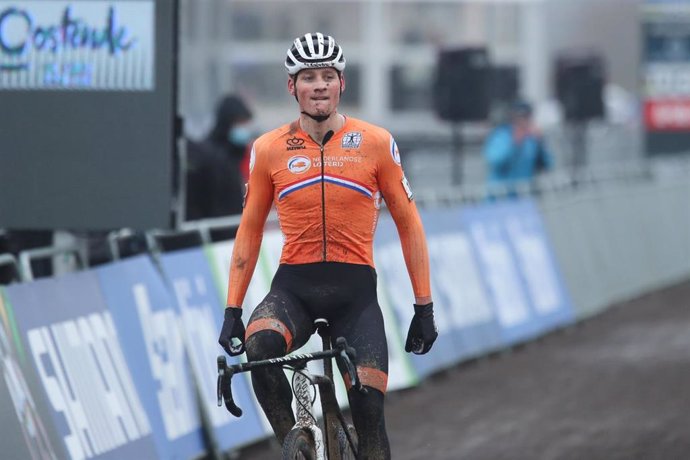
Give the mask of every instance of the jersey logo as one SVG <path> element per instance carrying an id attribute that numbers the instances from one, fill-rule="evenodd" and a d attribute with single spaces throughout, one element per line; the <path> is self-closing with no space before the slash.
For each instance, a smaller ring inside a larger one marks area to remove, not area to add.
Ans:
<path id="1" fill-rule="evenodd" d="M 308 170 L 311 166 L 311 161 L 307 156 L 297 155 L 299 156 L 294 156 L 289 159 L 287 163 L 287 167 L 291 173 L 295 174 L 299 174 L 303 173 Z"/>
<path id="2" fill-rule="evenodd" d="M 391 136 L 390 143 L 390 151 L 392 156 L 395 163 L 399 165 L 401 164 L 401 160 L 400 155 L 397 144 L 396 143 L 392 137 Z"/>
<path id="3" fill-rule="evenodd" d="M 362 132 L 349 132 L 344 134 L 341 145 L 343 149 L 355 149 L 359 148 L 362 140 Z"/>
<path id="4" fill-rule="evenodd" d="M 255 149 L 255 148 L 253 144 L 250 155 L 249 168 L 249 169 L 250 174 L 253 170 L 255 163 L 256 158 Z"/>
<path id="5" fill-rule="evenodd" d="M 286 141 L 286 146 L 288 151 L 304 149 L 306 149 L 305 145 L 304 147 L 305 140 L 297 137 L 292 137 Z"/>
<path id="6" fill-rule="evenodd" d="M 381 202 L 382 196 L 380 192 L 381 191 L 376 191 L 373 196 L 374 204 L 375 209 L 379 210 L 381 206 Z"/>
<path id="7" fill-rule="evenodd" d="M 413 193 L 411 189 L 410 185 L 406 177 L 404 175 L 401 181 L 401 182 L 409 201 L 413 201 Z"/>

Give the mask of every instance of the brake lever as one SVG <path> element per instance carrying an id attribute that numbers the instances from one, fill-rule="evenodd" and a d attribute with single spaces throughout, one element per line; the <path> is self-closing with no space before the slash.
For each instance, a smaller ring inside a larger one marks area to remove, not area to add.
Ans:
<path id="1" fill-rule="evenodd" d="M 367 394 L 368 390 L 362 385 L 357 372 L 356 365 L 356 350 L 348 345 L 346 340 L 343 336 L 336 339 L 336 346 L 340 351 L 340 357 L 344 363 L 350 376 L 352 385 L 356 390 L 363 394 Z"/>
<path id="2" fill-rule="evenodd" d="M 234 373 L 227 365 L 227 361 L 225 355 L 219 355 L 217 359 L 218 376 L 217 381 L 217 403 L 219 407 L 224 403 L 227 410 L 233 415 L 240 418 L 243 412 L 234 402 L 232 394 L 231 380 Z"/>

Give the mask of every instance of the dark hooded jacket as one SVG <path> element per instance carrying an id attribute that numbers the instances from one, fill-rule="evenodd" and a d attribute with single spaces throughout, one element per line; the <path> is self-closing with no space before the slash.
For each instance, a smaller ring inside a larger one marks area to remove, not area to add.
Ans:
<path id="1" fill-rule="evenodd" d="M 251 112 L 245 103 L 237 96 L 229 95 L 221 100 L 217 106 L 215 124 L 205 139 L 200 142 L 189 141 L 187 145 L 188 170 L 187 179 L 186 220 L 192 220 L 240 214 L 242 210 L 243 188 L 240 165 L 247 151 L 247 145 L 236 145 L 230 142 L 228 136 L 231 129 L 235 124 L 252 118 Z"/>

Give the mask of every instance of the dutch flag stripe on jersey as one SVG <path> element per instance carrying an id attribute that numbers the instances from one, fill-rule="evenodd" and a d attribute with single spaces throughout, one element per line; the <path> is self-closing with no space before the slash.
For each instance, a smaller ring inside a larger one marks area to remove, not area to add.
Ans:
<path id="1" fill-rule="evenodd" d="M 373 197 L 374 191 L 363 184 L 352 180 L 337 176 L 325 174 L 324 177 L 325 182 L 351 189 L 371 198 Z M 317 175 L 292 183 L 288 185 L 278 193 L 278 199 L 280 200 L 293 192 L 312 185 L 318 184 L 321 180 L 321 176 Z"/>
<path id="2" fill-rule="evenodd" d="M 291 193 L 295 191 L 315 184 L 320 182 L 320 174 L 315 176 L 309 177 L 296 182 L 291 183 L 278 193 L 278 198 L 279 200 L 283 198 Z"/>
<path id="3" fill-rule="evenodd" d="M 327 182 L 349 188 L 363 194 L 368 197 L 371 198 L 374 192 L 366 186 L 358 182 L 352 180 L 337 176 L 331 175 L 325 175 L 323 179 Z"/>

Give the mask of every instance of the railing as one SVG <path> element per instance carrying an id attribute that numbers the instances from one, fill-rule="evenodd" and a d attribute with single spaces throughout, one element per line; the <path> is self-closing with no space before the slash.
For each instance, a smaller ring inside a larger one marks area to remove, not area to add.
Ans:
<path id="1" fill-rule="evenodd" d="M 76 244 L 67 244 L 63 245 L 38 248 L 21 251 L 19 254 L 20 273 L 23 281 L 30 281 L 34 279 L 34 274 L 32 262 L 41 259 L 63 255 L 72 255 L 74 261 L 78 269 L 82 269 L 86 267 L 84 260 L 79 248 Z"/>
<path id="2" fill-rule="evenodd" d="M 686 155 L 651 161 L 605 165 L 584 169 L 575 177 L 569 171 L 557 170 L 538 177 L 533 181 L 509 186 L 495 186 L 489 189 L 484 184 L 440 185 L 422 187 L 415 190 L 415 199 L 420 207 L 439 207 L 478 203 L 491 199 L 499 199 L 509 196 L 536 196 L 547 197 L 615 184 L 638 183 L 644 181 L 665 181 L 686 180 L 690 173 L 690 158 Z M 171 230 L 154 229 L 144 232 L 139 232 L 129 229 L 121 229 L 110 232 L 105 241 L 112 260 L 118 260 L 136 253 L 149 253 L 155 256 L 163 252 L 180 248 L 211 244 L 214 240 L 214 232 L 237 230 L 241 215 L 180 222 L 177 229 Z M 36 278 L 32 264 L 38 260 L 63 255 L 73 255 L 76 270 L 89 267 L 89 256 L 75 243 L 21 251 L 18 260 L 10 254 L 0 255 L 0 265 L 14 267 L 21 280 L 26 281 Z M 278 218 L 274 210 L 269 216 L 267 226 L 277 226 Z M 124 243 L 129 239 L 137 239 L 136 252 Z M 6 230 L 0 229 L 0 234 Z"/>
<path id="3" fill-rule="evenodd" d="M 16 281 L 19 281 L 21 278 L 21 271 L 18 263 L 15 257 L 11 254 L 0 254 L 0 268 L 9 266 L 13 270 L 13 274 L 12 278 Z"/>

